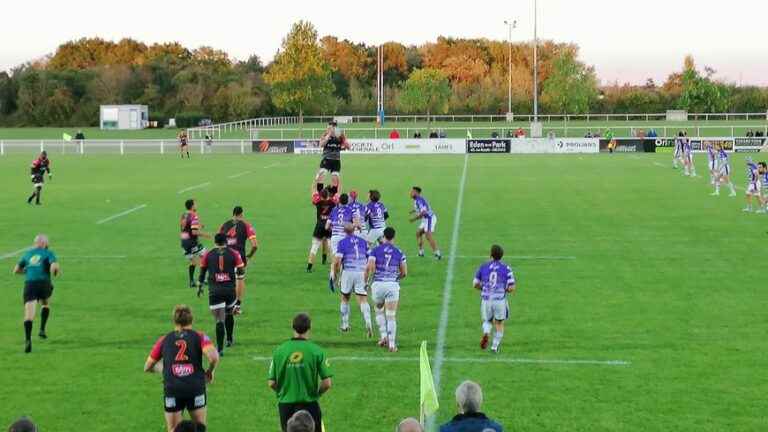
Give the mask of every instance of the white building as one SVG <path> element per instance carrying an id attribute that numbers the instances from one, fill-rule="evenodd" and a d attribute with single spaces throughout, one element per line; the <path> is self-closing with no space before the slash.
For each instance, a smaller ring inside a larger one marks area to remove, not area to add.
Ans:
<path id="1" fill-rule="evenodd" d="M 143 129 L 148 127 L 148 106 L 144 105 L 102 105 L 100 108 L 100 129 L 130 130 Z"/>

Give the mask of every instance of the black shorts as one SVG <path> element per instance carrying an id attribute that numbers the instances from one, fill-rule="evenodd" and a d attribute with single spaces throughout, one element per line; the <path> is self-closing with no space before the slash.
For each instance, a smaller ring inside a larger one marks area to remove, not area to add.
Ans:
<path id="1" fill-rule="evenodd" d="M 212 311 L 223 307 L 227 310 L 232 308 L 236 301 L 236 291 L 234 287 L 230 288 L 217 287 L 211 286 L 209 289 L 209 305 Z"/>
<path id="2" fill-rule="evenodd" d="M 198 410 L 207 407 L 207 395 L 204 389 L 200 395 L 191 397 L 185 396 L 180 397 L 166 394 L 164 397 L 164 408 L 166 413 L 175 413 L 186 410 L 189 412 Z"/>
<path id="3" fill-rule="evenodd" d="M 318 221 L 314 229 L 313 234 L 313 238 L 322 240 L 327 239 L 331 237 L 331 232 L 326 229 L 326 221 Z"/>
<path id="4" fill-rule="evenodd" d="M 36 185 L 41 185 L 41 187 L 44 183 L 44 175 L 33 175 L 31 180 L 33 185 L 38 186 Z"/>
<path id="5" fill-rule="evenodd" d="M 315 423 L 315 431 L 322 431 L 322 414 L 318 402 L 310 402 L 308 403 L 292 403 L 288 404 L 280 403 L 278 404 L 281 426 L 283 432 L 287 431 L 287 422 L 297 411 L 305 410 L 309 412 Z"/>
<path id="6" fill-rule="evenodd" d="M 53 286 L 50 281 L 27 281 L 25 284 L 23 297 L 24 303 L 49 299 L 52 295 L 53 291 Z"/>
<path id="7" fill-rule="evenodd" d="M 192 259 L 193 257 L 202 255 L 205 251 L 205 248 L 199 243 L 197 239 L 193 240 L 182 240 L 181 244 L 184 254 L 187 259 Z"/>
<path id="8" fill-rule="evenodd" d="M 323 158 L 321 162 L 320 167 L 329 171 L 332 173 L 340 173 L 341 169 L 341 161 L 339 160 L 329 159 Z"/>

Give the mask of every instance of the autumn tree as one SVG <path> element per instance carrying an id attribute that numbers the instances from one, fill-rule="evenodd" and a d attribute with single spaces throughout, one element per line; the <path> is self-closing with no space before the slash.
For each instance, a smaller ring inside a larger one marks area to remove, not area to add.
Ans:
<path id="1" fill-rule="evenodd" d="M 442 114 L 446 113 L 448 109 L 448 105 L 451 95 L 451 87 L 447 76 L 441 71 L 434 69 L 420 69 L 414 71 L 405 83 L 399 98 L 401 106 L 406 112 L 417 113 L 426 112 L 428 117 L 432 114 Z"/>

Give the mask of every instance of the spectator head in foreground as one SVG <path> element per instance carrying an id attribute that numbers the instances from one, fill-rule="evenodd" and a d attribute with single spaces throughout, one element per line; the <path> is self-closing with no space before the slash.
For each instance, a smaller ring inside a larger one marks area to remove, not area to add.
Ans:
<path id="1" fill-rule="evenodd" d="M 470 381 L 464 381 L 458 387 L 455 392 L 458 414 L 449 422 L 440 427 L 440 432 L 503 432 L 502 426 L 488 418 L 481 410 L 483 399 L 482 389 L 477 383 Z"/>
<path id="2" fill-rule="evenodd" d="M 309 332 L 311 328 L 311 319 L 308 314 L 304 313 L 298 313 L 294 318 L 292 324 L 293 329 L 297 336 L 306 336 Z"/>
<path id="3" fill-rule="evenodd" d="M 302 410 L 297 412 L 288 420 L 287 425 L 287 432 L 315 432 L 315 423 L 313 418 L 309 412 L 305 410 Z"/>
<path id="4" fill-rule="evenodd" d="M 396 429 L 396 432 L 424 432 L 424 429 L 420 422 L 414 418 L 406 418 L 399 423 Z"/>
<path id="5" fill-rule="evenodd" d="M 37 432 L 37 429 L 34 423 L 30 419 L 26 417 L 22 417 L 9 426 L 8 432 Z"/>
<path id="6" fill-rule="evenodd" d="M 203 425 L 190 420 L 183 420 L 174 428 L 174 432 L 205 432 L 207 428 Z"/>

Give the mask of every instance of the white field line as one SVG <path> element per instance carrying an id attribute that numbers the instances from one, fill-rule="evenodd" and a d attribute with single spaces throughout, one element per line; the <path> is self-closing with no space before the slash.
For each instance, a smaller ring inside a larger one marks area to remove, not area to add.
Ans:
<path id="1" fill-rule="evenodd" d="M 663 167 L 661 168 L 667 167 L 661 163 L 657 162 L 653 162 L 654 165 L 659 167 Z"/>
<path id="2" fill-rule="evenodd" d="M 445 358 L 445 345 L 451 301 L 451 294 L 454 276 L 455 261 L 456 259 L 461 221 L 461 217 L 469 158 L 467 153 L 465 157 L 456 203 L 456 209 L 454 213 L 454 221 L 444 287 L 443 292 L 443 299 L 441 312 L 434 355 L 433 375 L 435 384 L 435 389 L 438 395 L 440 394 L 440 384 L 442 368 Z M 427 422 L 428 426 L 426 430 L 434 430 L 434 416 L 430 416 Z"/>
<path id="3" fill-rule="evenodd" d="M 189 191 L 197 189 L 206 187 L 212 184 L 210 183 L 212 182 L 205 182 L 207 183 L 203 183 L 185 188 L 178 191 L 177 194 L 182 194 Z"/>
<path id="4" fill-rule="evenodd" d="M 70 259 L 99 260 L 121 260 L 129 258 L 127 255 L 60 255 L 59 258 L 64 259 Z"/>
<path id="5" fill-rule="evenodd" d="M 514 260 L 576 260 L 576 256 L 513 256 L 505 255 L 503 259 Z M 465 255 L 459 255 L 455 258 L 462 259 L 488 259 L 489 261 L 490 257 L 486 255 L 477 255 L 473 256 Z"/>
<path id="6" fill-rule="evenodd" d="M 246 171 L 244 172 L 228 176 L 229 179 L 233 179 L 241 177 L 252 173 L 254 171 Z"/>
<path id="7" fill-rule="evenodd" d="M 281 165 L 281 163 L 277 162 L 279 163 L 275 163 L 265 166 L 264 169 L 268 169 L 276 167 Z"/>
<path id="8" fill-rule="evenodd" d="M 583 365 L 606 366 L 631 366 L 632 362 L 623 360 L 602 360 L 580 359 L 547 359 L 525 358 L 451 358 L 449 357 L 442 360 L 447 363 L 480 364 L 526 364 L 549 365 Z M 338 357 L 332 357 L 328 360 L 336 362 L 357 362 L 380 363 L 411 362 L 417 362 L 421 359 L 417 357 L 404 357 L 388 356 L 376 357 L 354 356 L 342 356 Z M 272 357 L 257 356 L 252 359 L 258 361 L 271 361 Z"/>
<path id="9" fill-rule="evenodd" d="M 129 214 L 147 207 L 147 204 L 143 204 L 138 206 L 116 214 L 103 219 L 96 222 L 97 226 L 105 223 L 119 218 Z"/>
<path id="10" fill-rule="evenodd" d="M 9 259 L 7 258 L 12 258 L 32 248 L 30 247 L 26 247 L 21 249 L 1 255 L 0 256 L 0 260 Z"/>

